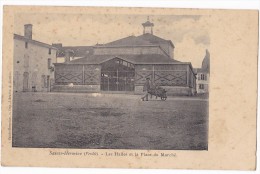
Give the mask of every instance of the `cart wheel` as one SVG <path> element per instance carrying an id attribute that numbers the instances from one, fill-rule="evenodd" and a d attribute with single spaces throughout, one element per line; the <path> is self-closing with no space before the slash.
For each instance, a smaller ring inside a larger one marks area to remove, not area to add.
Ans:
<path id="1" fill-rule="evenodd" d="M 168 97 L 161 97 L 161 100 L 165 101 L 167 98 Z"/>

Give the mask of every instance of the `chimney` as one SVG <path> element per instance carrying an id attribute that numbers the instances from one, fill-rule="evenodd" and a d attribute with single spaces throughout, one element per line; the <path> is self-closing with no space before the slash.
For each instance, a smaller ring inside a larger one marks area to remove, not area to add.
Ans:
<path id="1" fill-rule="evenodd" d="M 25 24 L 24 27 L 24 37 L 28 39 L 32 39 L 32 24 Z"/>

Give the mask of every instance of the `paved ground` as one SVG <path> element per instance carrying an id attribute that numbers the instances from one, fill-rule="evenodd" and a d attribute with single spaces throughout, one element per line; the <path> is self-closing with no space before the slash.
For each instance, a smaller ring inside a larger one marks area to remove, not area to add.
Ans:
<path id="1" fill-rule="evenodd" d="M 167 150 L 165 149 L 186 150 L 190 149 L 197 150 L 207 150 L 208 113 L 208 103 L 207 99 L 187 97 L 169 97 L 166 101 L 156 100 L 154 99 L 147 102 L 142 102 L 139 95 L 111 94 L 89 94 L 55 93 L 14 93 L 13 120 L 13 147 L 40 147 L 73 148 L 134 149 L 154 149 Z"/>

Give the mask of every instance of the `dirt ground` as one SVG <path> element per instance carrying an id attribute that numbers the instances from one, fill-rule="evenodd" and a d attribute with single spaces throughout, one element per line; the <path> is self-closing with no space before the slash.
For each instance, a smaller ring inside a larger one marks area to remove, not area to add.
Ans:
<path id="1" fill-rule="evenodd" d="M 139 95 L 116 94 L 100 94 L 94 93 L 90 94 L 68 93 L 14 93 L 13 118 L 12 124 L 13 128 L 13 147 L 72 148 L 111 149 L 147 149 L 170 150 L 207 150 L 208 130 L 208 100 L 196 97 L 168 97 L 166 101 L 162 101 L 154 98 L 149 101 L 141 101 Z"/>

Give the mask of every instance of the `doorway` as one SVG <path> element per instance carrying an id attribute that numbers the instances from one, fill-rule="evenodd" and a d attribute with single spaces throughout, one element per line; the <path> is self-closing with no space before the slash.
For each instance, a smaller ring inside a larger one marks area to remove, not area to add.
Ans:
<path id="1" fill-rule="evenodd" d="M 101 71 L 101 90 L 104 91 L 134 91 L 134 81 L 135 73 L 134 64 L 118 58 L 114 58 L 114 59 L 108 61 L 102 64 Z"/>

